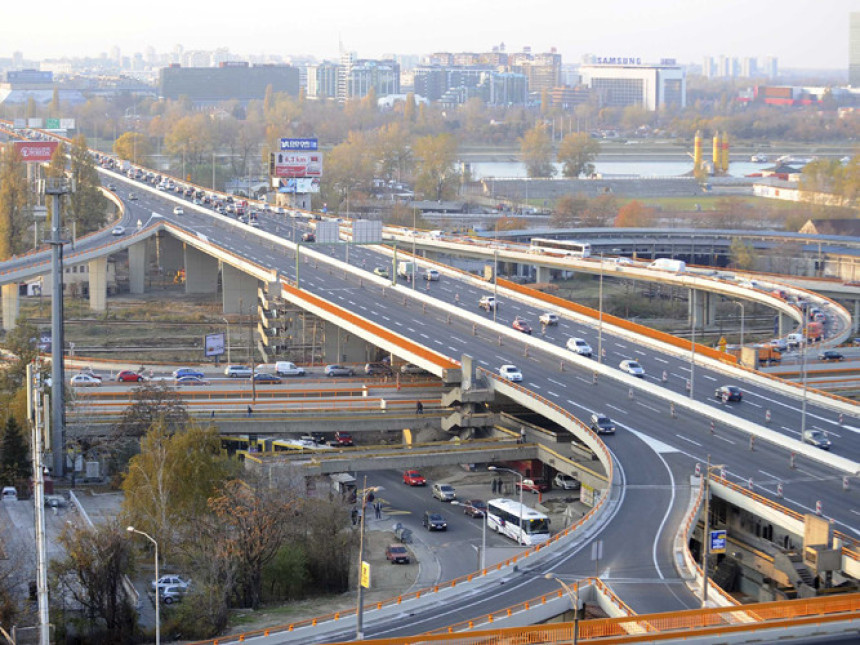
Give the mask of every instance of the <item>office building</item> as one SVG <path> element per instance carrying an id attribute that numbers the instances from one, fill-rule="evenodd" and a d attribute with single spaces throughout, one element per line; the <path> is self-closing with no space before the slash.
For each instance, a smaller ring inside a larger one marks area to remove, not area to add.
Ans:
<path id="1" fill-rule="evenodd" d="M 159 97 L 176 100 L 183 96 L 188 96 L 195 105 L 199 106 L 216 104 L 223 101 L 237 100 L 243 103 L 253 100 L 263 100 L 267 89 L 270 85 L 273 91 L 298 96 L 300 79 L 299 69 L 286 65 L 267 65 L 251 66 L 246 63 L 232 63 L 226 62 L 217 67 L 187 68 L 176 65 L 161 69 L 159 76 Z"/>
<path id="2" fill-rule="evenodd" d="M 671 59 L 665 60 L 657 65 L 642 64 L 638 58 L 605 58 L 595 57 L 592 64 L 583 65 L 580 69 L 584 82 L 597 97 L 601 107 L 617 107 L 640 106 L 649 111 L 653 111 L 671 107 L 682 108 L 686 106 L 686 77 L 684 68 L 678 65 Z"/>
<path id="3" fill-rule="evenodd" d="M 340 68 L 336 63 L 325 62 L 320 64 L 311 64 L 306 67 L 307 73 L 307 96 L 318 98 L 336 98 L 338 89 L 338 80 Z"/>
<path id="4" fill-rule="evenodd" d="M 363 98 L 373 89 L 378 98 L 392 94 L 400 94 L 400 65 L 393 60 L 358 59 L 355 52 L 342 52 L 338 75 L 337 99 L 342 102 L 354 98 Z"/>
<path id="5" fill-rule="evenodd" d="M 860 87 L 860 12 L 853 12 L 850 14 L 849 27 L 849 85 L 856 88 Z"/>

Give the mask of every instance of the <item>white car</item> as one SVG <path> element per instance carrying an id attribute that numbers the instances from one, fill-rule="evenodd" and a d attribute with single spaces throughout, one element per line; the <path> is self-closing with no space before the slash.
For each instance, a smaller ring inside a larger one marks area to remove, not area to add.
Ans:
<path id="1" fill-rule="evenodd" d="M 641 378 L 645 378 L 645 371 L 637 361 L 629 359 L 621 361 L 619 368 L 623 371 L 631 375 Z"/>
<path id="2" fill-rule="evenodd" d="M 573 337 L 567 341 L 566 345 L 567 349 L 580 355 L 590 357 L 592 356 L 592 349 L 588 343 L 584 339 Z"/>
<path id="3" fill-rule="evenodd" d="M 424 276 L 425 280 L 430 281 L 440 281 L 440 276 L 438 270 L 434 269 L 426 269 Z"/>
<path id="4" fill-rule="evenodd" d="M 121 236 L 125 234 L 125 228 L 122 226 L 115 226 L 112 230 L 112 235 L 115 236 Z"/>
<path id="5" fill-rule="evenodd" d="M 570 475 L 558 472 L 553 480 L 554 487 L 564 490 L 579 490 L 582 484 L 577 479 Z"/>
<path id="6" fill-rule="evenodd" d="M 173 214 L 176 215 L 183 215 L 184 211 L 182 207 L 178 206 L 175 206 L 173 210 Z"/>
<path id="7" fill-rule="evenodd" d="M 506 364 L 501 366 L 498 371 L 501 376 L 506 379 L 513 382 L 521 382 L 523 378 L 522 374 L 518 368 L 514 365 L 510 364 Z"/>
<path id="8" fill-rule="evenodd" d="M 101 386 L 101 380 L 88 374 L 77 374 L 71 377 L 70 382 L 72 386 L 81 387 L 92 387 Z"/>
<path id="9" fill-rule="evenodd" d="M 539 318 L 540 324 L 545 326 L 558 325 L 559 321 L 559 318 L 557 314 L 548 312 L 542 314 Z"/>
<path id="10" fill-rule="evenodd" d="M 187 588 L 190 584 L 190 579 L 187 580 L 175 575 L 163 575 L 158 580 L 151 583 L 151 587 L 153 590 L 160 589 L 170 586 L 178 586 L 182 588 Z"/>
<path id="11" fill-rule="evenodd" d="M 494 296 L 483 296 L 479 302 L 479 308 L 485 309 L 488 312 L 494 310 L 497 306 L 496 300 Z"/>

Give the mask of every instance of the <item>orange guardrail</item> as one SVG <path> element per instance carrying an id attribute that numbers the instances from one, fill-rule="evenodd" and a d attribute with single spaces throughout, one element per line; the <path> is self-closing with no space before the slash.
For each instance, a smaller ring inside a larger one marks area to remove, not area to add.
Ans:
<path id="1" fill-rule="evenodd" d="M 281 280 L 281 287 L 296 298 L 305 300 L 319 308 L 328 312 L 337 318 L 347 321 L 354 325 L 374 334 L 438 366 L 449 369 L 459 368 L 459 362 L 422 346 L 340 307 L 308 292 L 297 288 L 289 284 L 286 280 Z"/>
<path id="2" fill-rule="evenodd" d="M 497 283 L 505 288 L 542 301 L 560 308 L 569 310 L 597 320 L 600 318 L 600 312 L 589 307 L 572 302 L 557 296 L 545 293 L 529 287 L 505 280 L 499 279 Z M 609 314 L 603 313 L 603 322 L 651 338 L 685 350 L 690 351 L 692 347 L 691 341 Z M 738 359 L 696 342 L 695 347 L 695 353 L 728 363 L 735 363 Z"/>

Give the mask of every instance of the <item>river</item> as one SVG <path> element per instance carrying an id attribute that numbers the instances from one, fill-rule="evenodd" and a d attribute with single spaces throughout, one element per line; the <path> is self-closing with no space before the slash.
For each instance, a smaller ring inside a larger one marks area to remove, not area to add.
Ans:
<path id="1" fill-rule="evenodd" d="M 650 161 L 641 159 L 628 161 L 595 161 L 595 172 L 605 177 L 673 177 L 682 176 L 693 171 L 692 161 Z M 472 162 L 470 166 L 473 179 L 496 178 L 523 178 L 527 176 L 525 165 L 519 162 Z M 735 177 L 742 177 L 769 167 L 773 167 L 774 163 L 753 163 L 748 161 L 730 162 L 728 175 Z M 556 177 L 561 177 L 561 164 L 556 163 Z"/>

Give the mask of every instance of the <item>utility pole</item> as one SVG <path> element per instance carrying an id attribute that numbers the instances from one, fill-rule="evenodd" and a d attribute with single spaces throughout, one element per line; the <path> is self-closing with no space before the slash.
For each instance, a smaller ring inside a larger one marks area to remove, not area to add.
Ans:
<path id="1" fill-rule="evenodd" d="M 64 473 L 64 384 L 64 363 L 63 359 L 64 343 L 63 310 L 63 241 L 60 237 L 62 219 L 60 205 L 60 196 L 74 191 L 73 183 L 64 177 L 45 179 L 44 194 L 52 196 L 51 238 L 49 242 L 52 248 L 51 272 L 52 276 L 52 401 L 51 451 L 54 477 L 62 477 Z"/>
<path id="2" fill-rule="evenodd" d="M 37 564 L 37 584 L 39 623 L 39 645 L 50 645 L 49 599 L 48 595 L 46 541 L 44 509 L 44 471 L 42 463 L 42 429 L 43 425 L 41 401 L 42 394 L 40 365 L 38 361 L 27 365 L 27 398 L 29 417 L 32 428 L 32 461 L 34 476 L 34 493 L 35 529 Z"/>

